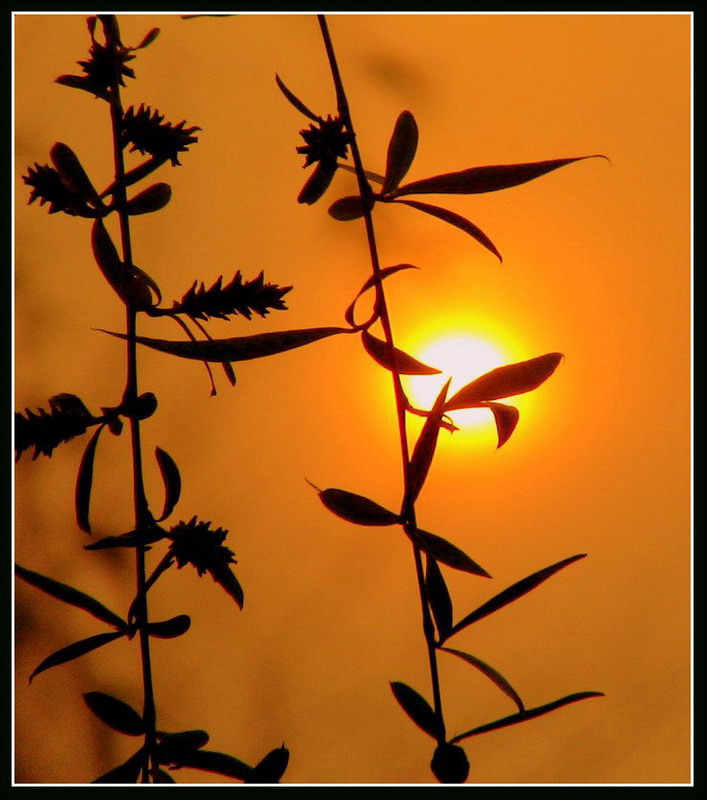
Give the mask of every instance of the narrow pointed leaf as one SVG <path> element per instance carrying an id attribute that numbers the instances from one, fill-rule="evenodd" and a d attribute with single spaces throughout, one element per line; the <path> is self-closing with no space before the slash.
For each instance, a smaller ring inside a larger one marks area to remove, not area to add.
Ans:
<path id="1" fill-rule="evenodd" d="M 517 164 L 476 167 L 456 172 L 442 174 L 410 183 L 401 187 L 395 192 L 395 196 L 420 193 L 465 194 L 484 193 L 514 187 L 539 177 L 570 163 L 589 158 L 605 157 L 598 155 L 565 158 Z"/>
<path id="2" fill-rule="evenodd" d="M 515 583 L 495 596 L 454 625 L 448 637 L 504 607 L 531 591 L 550 577 L 565 567 L 585 557 L 587 554 L 579 554 L 563 560 L 540 570 Z"/>
<path id="3" fill-rule="evenodd" d="M 414 723 L 433 738 L 438 739 L 442 736 L 442 730 L 438 719 L 434 711 L 427 701 L 413 689 L 404 683 L 400 682 L 391 682 L 391 688 L 398 703 Z"/>
<path id="4" fill-rule="evenodd" d="M 160 32 L 160 28 L 154 27 L 146 34 L 138 45 L 129 49 L 133 50 L 137 50 L 142 49 L 150 45 L 156 39 Z"/>
<path id="5" fill-rule="evenodd" d="M 86 201 L 94 201 L 99 197 L 97 193 L 77 156 L 69 146 L 60 142 L 56 142 L 50 152 L 50 157 L 63 182 Z"/>
<path id="6" fill-rule="evenodd" d="M 89 517 L 90 501 L 93 477 L 93 469 L 98 439 L 105 425 L 100 425 L 90 439 L 82 457 L 77 477 L 75 492 L 75 508 L 77 523 L 80 528 L 87 533 L 91 533 Z"/>
<path id="7" fill-rule="evenodd" d="M 108 633 L 98 634 L 76 642 L 55 652 L 43 660 L 35 669 L 30 676 L 30 682 L 39 674 L 55 666 L 71 661 L 85 654 L 101 647 L 108 643 L 124 636 L 125 632 L 120 631 Z"/>
<path id="8" fill-rule="evenodd" d="M 406 110 L 401 113 L 397 120 L 388 147 L 386 169 L 382 192 L 386 194 L 397 188 L 400 182 L 406 175 L 412 163 L 417 149 L 418 139 L 418 128 L 412 113 Z"/>
<path id="9" fill-rule="evenodd" d="M 499 367 L 485 374 L 463 387 L 446 403 L 445 411 L 474 407 L 489 401 L 525 393 L 538 387 L 552 375 L 563 357 L 561 353 L 550 353 L 525 361 Z"/>
<path id="10" fill-rule="evenodd" d="M 165 207 L 169 202 L 171 198 L 171 187 L 165 183 L 156 183 L 141 192 L 127 202 L 127 212 L 131 215 L 138 215 L 155 212 Z"/>
<path id="11" fill-rule="evenodd" d="M 367 210 L 370 211 L 371 205 L 367 208 L 359 195 L 342 197 L 333 203 L 328 210 L 329 215 L 340 221 L 350 221 L 363 217 Z"/>
<path id="12" fill-rule="evenodd" d="M 390 348 L 387 343 L 370 334 L 367 330 L 362 330 L 362 340 L 364 347 L 370 356 L 381 366 L 391 371 L 395 371 L 400 374 L 411 375 L 425 375 L 440 374 L 440 370 L 428 366 L 396 347 Z"/>
<path id="13" fill-rule="evenodd" d="M 92 597 L 74 588 L 20 566 L 16 564 L 15 569 L 16 575 L 35 587 L 55 598 L 86 611 L 98 619 L 121 631 L 125 631 L 128 627 L 123 619 Z"/>
<path id="14" fill-rule="evenodd" d="M 319 122 L 319 117 L 312 112 L 306 105 L 289 90 L 277 74 L 276 75 L 276 81 L 278 86 L 283 94 L 292 105 L 299 111 L 310 119 L 315 122 Z"/>
<path id="15" fill-rule="evenodd" d="M 395 200 L 394 202 L 404 204 L 435 217 L 456 227 L 468 234 L 497 257 L 501 261 L 503 260 L 501 254 L 493 243 L 485 233 L 477 226 L 469 220 L 452 211 L 429 204 L 416 201 L 406 200 Z"/>
<path id="16" fill-rule="evenodd" d="M 373 172 L 369 170 L 364 170 L 364 174 L 369 180 L 382 185 L 384 182 L 384 177 L 378 173 Z M 338 167 L 348 172 L 356 174 L 356 167 L 340 162 L 338 162 Z"/>
<path id="17" fill-rule="evenodd" d="M 456 569 L 483 577 L 492 577 L 484 569 L 460 549 L 440 536 L 418 529 L 406 528 L 406 531 L 413 541 L 428 555 L 436 560 Z"/>
<path id="18" fill-rule="evenodd" d="M 289 761 L 289 750 L 284 745 L 269 752 L 253 769 L 249 776 L 245 779 L 244 783 L 267 784 L 271 784 L 278 783 L 285 772 Z"/>
<path id="19" fill-rule="evenodd" d="M 91 782 L 94 784 L 104 783 L 109 784 L 113 783 L 124 784 L 137 783 L 145 760 L 144 752 L 144 748 L 141 748 L 123 764 L 109 771 Z"/>
<path id="20" fill-rule="evenodd" d="M 211 567 L 209 571 L 214 581 L 220 585 L 234 600 L 242 610 L 244 601 L 244 593 L 240 583 L 233 572 L 227 566 Z"/>
<path id="21" fill-rule="evenodd" d="M 164 621 L 149 623 L 146 629 L 149 635 L 154 637 L 168 639 L 176 638 L 187 632 L 192 621 L 188 615 L 179 615 Z"/>
<path id="22" fill-rule="evenodd" d="M 215 362 L 250 360 L 275 354 L 306 345 L 329 336 L 352 332 L 349 328 L 323 327 L 261 334 L 244 337 L 237 337 L 219 340 L 197 341 L 172 341 L 139 336 L 135 338 L 138 343 L 164 353 L 187 359 Z M 99 329 L 103 332 L 121 339 L 126 339 L 127 335 Z"/>
<path id="23" fill-rule="evenodd" d="M 123 263 L 113 242 L 101 219 L 95 219 L 92 229 L 92 246 L 94 257 L 102 273 L 111 287 L 125 304 L 140 309 L 146 309 L 152 307 L 152 300 L 149 285 L 141 275 Z"/>
<path id="24" fill-rule="evenodd" d="M 346 322 L 352 327 L 355 327 L 354 313 L 357 300 L 367 291 L 376 285 L 376 277 L 372 275 L 367 279 L 350 305 L 346 310 L 345 315 Z M 399 264 L 381 269 L 379 277 L 381 281 L 398 271 L 409 269 L 420 269 L 412 264 Z"/>
<path id="25" fill-rule="evenodd" d="M 519 419 L 519 411 L 514 407 L 499 403 L 489 402 L 484 407 L 490 408 L 494 416 L 498 437 L 498 449 L 510 438 L 516 427 Z"/>
<path id="26" fill-rule="evenodd" d="M 129 705 L 123 701 L 108 694 L 100 692 L 88 692 L 83 695 L 85 703 L 95 716 L 105 724 L 117 731 L 126 735 L 139 736 L 145 734 L 145 727 L 142 717 Z"/>
<path id="27" fill-rule="evenodd" d="M 334 488 L 329 488 L 322 491 L 317 490 L 322 503 L 333 513 L 339 517 L 352 523 L 365 526 L 386 526 L 396 524 L 400 521 L 399 515 L 381 506 L 375 502 L 363 496 L 343 490 Z"/>
<path id="28" fill-rule="evenodd" d="M 157 525 L 151 525 L 149 528 L 130 531 L 124 534 L 104 537 L 88 545 L 84 545 L 84 549 L 89 550 L 111 549 L 119 547 L 137 547 L 151 544 L 161 540 L 167 536 L 166 530 Z"/>
<path id="29" fill-rule="evenodd" d="M 244 782 L 249 776 L 253 768 L 236 758 L 226 754 L 214 751 L 196 750 L 190 753 L 183 754 L 179 759 L 178 766 L 192 768 L 224 775 Z"/>
<path id="30" fill-rule="evenodd" d="M 155 447 L 155 454 L 161 474 L 165 488 L 165 497 L 163 510 L 161 516 L 157 521 L 165 520 L 172 512 L 178 501 L 181 493 L 181 478 L 177 465 L 169 454 L 159 447 Z"/>
<path id="31" fill-rule="evenodd" d="M 409 480 L 407 491 L 409 501 L 413 503 L 418 496 L 423 486 L 430 468 L 435 451 L 444 411 L 444 405 L 451 378 L 442 388 L 424 424 L 417 441 L 410 461 Z"/>
<path id="32" fill-rule="evenodd" d="M 70 87 L 80 89 L 88 92 L 107 101 L 111 100 L 107 90 L 97 81 L 87 75 L 83 76 L 67 75 L 58 76 L 55 80 L 56 83 Z"/>
<path id="33" fill-rule="evenodd" d="M 456 736 L 450 742 L 455 743 L 470 737 L 529 720 L 548 713 L 563 706 L 589 698 L 604 696 L 602 692 L 589 691 L 572 694 L 542 706 L 524 710 L 522 713 L 513 714 L 470 730 Z"/>
<path id="34" fill-rule="evenodd" d="M 449 648 L 442 647 L 441 650 L 455 655 L 476 668 L 484 674 L 516 704 L 520 713 L 524 712 L 525 708 L 522 700 L 518 694 L 504 677 L 495 669 L 478 658 L 465 652 Z"/>
<path id="35" fill-rule="evenodd" d="M 444 639 L 451 629 L 453 622 L 453 607 L 451 598 L 443 576 L 435 559 L 427 554 L 425 583 L 428 599 L 440 639 Z"/>

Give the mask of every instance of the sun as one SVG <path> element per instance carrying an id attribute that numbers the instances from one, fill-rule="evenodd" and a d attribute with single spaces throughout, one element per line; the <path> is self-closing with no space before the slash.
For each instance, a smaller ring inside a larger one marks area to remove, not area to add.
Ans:
<path id="1" fill-rule="evenodd" d="M 414 356 L 423 362 L 442 371 L 440 375 L 424 376 L 413 376 L 409 379 L 408 388 L 409 399 L 414 407 L 424 409 L 430 408 L 447 379 L 452 378 L 448 395 L 450 397 L 463 386 L 483 374 L 506 363 L 508 359 L 499 347 L 480 337 L 465 334 L 450 336 L 438 339 L 421 348 Z M 494 425 L 493 416 L 487 409 L 465 409 L 452 412 L 450 415 L 456 425 L 462 428 Z"/>

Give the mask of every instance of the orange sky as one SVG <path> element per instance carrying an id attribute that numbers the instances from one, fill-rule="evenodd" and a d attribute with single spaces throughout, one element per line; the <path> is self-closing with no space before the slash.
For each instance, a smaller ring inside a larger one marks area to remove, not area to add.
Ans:
<path id="1" fill-rule="evenodd" d="M 432 472 L 418 504 L 420 525 L 458 544 L 492 573 L 494 582 L 446 571 L 459 617 L 522 576 L 577 552 L 590 554 L 521 601 L 460 634 L 454 643 L 496 666 L 532 706 L 584 689 L 607 693 L 530 722 L 468 740 L 472 783 L 682 783 L 690 780 L 690 18 L 685 14 L 334 15 L 329 19 L 366 167 L 383 172 L 388 138 L 400 110 L 414 112 L 421 139 L 410 179 L 476 166 L 602 153 L 612 160 L 583 160 L 523 186 L 494 194 L 428 198 L 472 219 L 501 249 L 503 264 L 458 230 L 402 206 L 375 211 L 382 263 L 410 262 L 422 268 L 392 277 L 387 286 L 397 344 L 417 355 L 435 338 L 465 334 L 488 339 L 512 361 L 560 350 L 566 357 L 551 380 L 523 403 L 518 431 L 500 451 L 490 426 L 441 438 Z M 387 682 L 398 679 L 430 693 L 409 543 L 395 529 L 358 528 L 330 516 L 304 481 L 349 489 L 395 509 L 400 499 L 400 463 L 390 378 L 368 358 L 355 337 L 334 337 L 298 350 L 236 367 L 238 386 L 232 390 L 218 370 L 219 395 L 212 399 L 202 365 L 141 351 L 141 387 L 158 395 L 159 412 L 143 426 L 147 454 L 159 444 L 180 464 L 184 490 L 174 520 L 197 515 L 229 530 L 247 600 L 243 613 L 210 581 L 184 571 L 166 577 L 152 597 L 156 616 L 190 613 L 193 627 L 181 640 L 155 643 L 157 699 L 163 728 L 207 728 L 213 747 L 252 762 L 284 740 L 292 752 L 286 783 L 423 783 L 429 781 L 430 741 L 410 723 L 393 699 Z M 134 220 L 135 263 L 157 278 L 167 301 L 181 296 L 194 280 L 242 273 L 293 286 L 287 312 L 208 326 L 214 337 L 343 323 L 343 311 L 369 273 L 362 223 L 338 223 L 325 213 L 329 202 L 354 190 L 352 178 L 340 174 L 322 202 L 308 208 L 294 200 L 306 177 L 295 149 L 305 120 L 279 95 L 275 73 L 318 114 L 334 112 L 334 95 L 314 17 L 276 14 L 182 21 L 176 16 L 121 16 L 123 40 L 135 44 L 155 24 L 163 33 L 134 63 L 138 78 L 124 92 L 125 105 L 144 102 L 204 130 L 178 167 L 157 173 L 174 191 L 166 210 Z M 36 408 L 57 392 L 77 393 L 93 411 L 118 402 L 124 377 L 123 346 L 93 329 L 122 330 L 123 310 L 93 264 L 86 221 L 26 206 L 27 192 L 19 177 L 59 139 L 74 148 L 98 186 L 111 180 L 110 130 L 104 103 L 53 83 L 55 76 L 76 71 L 89 42 L 82 15 L 21 15 L 16 16 L 16 408 Z M 129 755 L 131 743 L 106 734 L 80 702 L 81 691 L 107 691 L 141 704 L 132 644 L 119 643 L 27 682 L 26 675 L 52 650 L 99 631 L 98 623 L 20 586 L 18 590 L 17 781 L 85 782 Z M 23 458 L 17 468 L 16 557 L 25 566 L 97 594 L 114 609 L 131 602 L 132 564 L 81 549 L 87 538 L 73 522 L 73 484 L 85 439 L 62 446 L 50 460 Z M 458 732 L 512 712 L 507 699 L 467 665 L 444 661 L 442 676 L 449 728 Z M 128 530 L 127 437 L 102 439 L 96 465 L 95 528 L 105 534 Z M 148 336 L 179 338 L 177 327 L 152 319 L 140 328 Z M 161 504 L 159 472 L 147 461 L 149 490 Z M 207 773 L 185 772 L 178 780 L 209 781 Z"/>

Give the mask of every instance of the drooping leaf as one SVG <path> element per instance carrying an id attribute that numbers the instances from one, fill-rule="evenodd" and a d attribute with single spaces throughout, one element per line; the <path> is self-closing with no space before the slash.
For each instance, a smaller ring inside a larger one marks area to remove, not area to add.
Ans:
<path id="1" fill-rule="evenodd" d="M 222 587 L 234 600 L 242 610 L 244 601 L 244 593 L 240 583 L 230 568 L 226 565 L 219 564 L 212 567 L 208 570 L 214 581 Z"/>
<path id="2" fill-rule="evenodd" d="M 401 187 L 395 192 L 393 196 L 424 193 L 465 194 L 484 193 L 514 187 L 546 174 L 565 165 L 588 158 L 605 157 L 598 155 L 565 158 L 517 164 L 476 167 L 456 172 L 443 174 L 412 182 Z"/>
<path id="3" fill-rule="evenodd" d="M 481 376 L 458 391 L 445 405 L 445 411 L 476 407 L 481 403 L 525 393 L 538 387 L 552 375 L 563 357 L 561 353 L 550 353 L 525 361 L 499 367 Z"/>
<path id="4" fill-rule="evenodd" d="M 152 298 L 148 282 L 132 268 L 122 262 L 115 246 L 101 219 L 97 218 L 94 222 L 92 229 L 92 247 L 95 260 L 106 280 L 124 303 L 129 306 L 141 310 L 152 307 Z"/>
<path id="5" fill-rule="evenodd" d="M 126 762 L 104 774 L 91 782 L 94 784 L 104 783 L 109 784 L 113 783 L 124 784 L 137 783 L 145 760 L 144 748 L 140 748 L 134 755 L 129 758 Z"/>
<path id="6" fill-rule="evenodd" d="M 167 536 L 167 532 L 158 525 L 154 524 L 145 529 L 137 530 L 133 530 L 120 535 L 110 535 L 102 538 L 88 545 L 84 545 L 84 549 L 91 550 L 111 549 L 121 547 L 135 547 L 148 545 L 161 540 Z"/>
<path id="7" fill-rule="evenodd" d="M 149 635 L 154 637 L 168 639 L 176 638 L 187 632 L 191 623 L 190 616 L 182 614 L 161 622 L 153 622 L 148 624 L 146 629 Z"/>
<path id="8" fill-rule="evenodd" d="M 127 630 L 127 626 L 124 620 L 97 600 L 81 591 L 18 565 L 15 565 L 15 572 L 18 577 L 49 595 L 66 603 L 82 609 L 102 621 L 123 632 Z"/>
<path id="9" fill-rule="evenodd" d="M 436 748 L 430 765 L 433 773 L 441 784 L 457 784 L 464 783 L 468 777 L 470 766 L 464 750 L 457 745 L 449 743 L 442 743 Z"/>
<path id="10" fill-rule="evenodd" d="M 442 735 L 442 729 L 438 718 L 429 703 L 416 691 L 404 683 L 400 682 L 391 682 L 391 688 L 397 701 L 413 722 L 431 737 L 437 739 Z"/>
<path id="11" fill-rule="evenodd" d="M 496 247 L 486 234 L 477 226 L 469 220 L 456 213 L 444 208 L 421 202 L 409 200 L 395 200 L 394 202 L 407 205 L 418 210 L 440 219 L 458 228 L 468 234 L 480 244 L 491 252 L 502 262 L 502 256 Z"/>
<path id="12" fill-rule="evenodd" d="M 56 142 L 50 151 L 50 157 L 54 166 L 64 183 L 86 201 L 94 201 L 98 200 L 98 195 L 76 154 L 69 146 L 61 142 Z"/>
<path id="13" fill-rule="evenodd" d="M 494 721 L 465 732 L 454 737 L 450 742 L 458 742 L 466 738 L 529 720 L 548 713 L 560 707 L 592 697 L 605 696 L 602 692 L 589 691 L 572 694 L 547 704 L 520 712 Z"/>
<path id="14" fill-rule="evenodd" d="M 101 424 L 91 437 L 82 457 L 77 477 L 75 492 L 75 508 L 77 523 L 80 528 L 87 533 L 91 533 L 89 518 L 90 501 L 93 477 L 93 469 L 98 439 L 105 426 Z"/>
<path id="15" fill-rule="evenodd" d="M 321 198 L 330 185 L 336 172 L 336 162 L 330 163 L 324 161 L 320 161 L 304 185 L 297 198 L 298 203 L 311 205 Z"/>
<path id="16" fill-rule="evenodd" d="M 138 215 L 155 212 L 165 207 L 169 202 L 171 198 L 171 188 L 168 184 L 161 182 L 152 185 L 141 192 L 128 201 L 127 206 L 127 212 L 131 215 Z"/>
<path id="17" fill-rule="evenodd" d="M 288 101 L 301 113 L 310 119 L 315 122 L 319 122 L 319 117 L 312 112 L 306 105 L 289 90 L 277 74 L 276 75 L 276 82 L 281 91 Z"/>
<path id="18" fill-rule="evenodd" d="M 426 419 L 417 441 L 410 460 L 409 475 L 409 481 L 407 489 L 407 500 L 413 503 L 418 496 L 423 486 L 430 468 L 434 454 L 444 411 L 444 406 L 449 385 L 451 378 L 444 385 Z"/>
<path id="19" fill-rule="evenodd" d="M 417 149 L 418 139 L 418 128 L 412 113 L 406 110 L 401 113 L 396 122 L 388 147 L 385 177 L 382 190 L 384 194 L 388 194 L 397 188 L 400 182 L 406 175 L 412 163 Z"/>
<path id="20" fill-rule="evenodd" d="M 426 563 L 425 585 L 429 603 L 435 622 L 440 639 L 444 638 L 451 629 L 453 622 L 453 607 L 451 598 L 443 576 L 435 559 L 427 554 Z"/>
<path id="21" fill-rule="evenodd" d="M 132 736 L 142 736 L 145 732 L 145 727 L 142 717 L 129 705 L 123 701 L 108 694 L 94 691 L 83 694 L 85 703 L 95 716 L 108 726 L 121 733 Z"/>
<path id="22" fill-rule="evenodd" d="M 523 701 L 507 680 L 494 668 L 475 656 L 459 650 L 442 647 L 438 649 L 455 655 L 476 668 L 484 674 L 516 704 L 521 714 L 525 709 Z"/>
<path id="23" fill-rule="evenodd" d="M 170 455 L 159 447 L 155 447 L 155 454 L 163 481 L 165 488 L 165 497 L 163 510 L 161 515 L 157 521 L 165 520 L 172 512 L 178 501 L 181 493 L 181 479 L 178 467 Z"/>
<path id="24" fill-rule="evenodd" d="M 364 293 L 375 285 L 376 281 L 376 277 L 372 275 L 366 280 L 356 296 L 345 312 L 345 318 L 347 322 L 351 327 L 355 327 L 354 313 L 356 302 Z M 409 269 L 420 269 L 412 264 L 399 264 L 393 266 L 382 268 L 379 275 L 381 281 L 398 271 Z"/>
<path id="25" fill-rule="evenodd" d="M 371 206 L 367 206 L 359 195 L 353 195 L 344 197 L 332 203 L 328 210 L 329 215 L 340 221 L 350 221 L 363 217 L 367 210 L 370 211 Z"/>
<path id="26" fill-rule="evenodd" d="M 498 436 L 498 449 L 510 438 L 516 427 L 519 419 L 519 411 L 514 407 L 498 403 L 491 402 L 484 405 L 493 412 Z"/>
<path id="27" fill-rule="evenodd" d="M 428 366 L 396 347 L 390 348 L 386 342 L 370 334 L 367 330 L 362 330 L 362 340 L 364 347 L 371 357 L 381 366 L 392 371 L 396 371 L 400 374 L 411 375 L 425 375 L 440 374 L 440 370 Z"/>
<path id="28" fill-rule="evenodd" d="M 369 170 L 364 169 L 364 173 L 367 178 L 371 181 L 378 184 L 384 184 L 384 177 L 378 173 L 373 172 Z M 356 173 L 356 167 L 344 163 L 339 161 L 338 166 L 339 168 L 351 173 Z"/>
<path id="29" fill-rule="evenodd" d="M 322 327 L 260 334 L 251 336 L 207 341 L 173 341 L 137 336 L 136 341 L 140 344 L 162 352 L 182 358 L 214 362 L 250 360 L 275 354 L 306 345 L 329 336 L 353 332 L 349 329 L 336 327 Z M 98 329 L 103 332 L 121 339 L 128 337 L 124 334 Z"/>
<path id="30" fill-rule="evenodd" d="M 175 762 L 175 766 L 192 768 L 224 775 L 244 782 L 249 776 L 253 768 L 236 758 L 220 752 L 201 750 L 194 751 L 180 755 L 178 763 Z"/>
<path id="31" fill-rule="evenodd" d="M 412 540 L 429 556 L 442 563 L 459 570 L 484 577 L 492 577 L 484 569 L 461 550 L 442 537 L 417 528 L 406 527 L 406 531 Z"/>
<path id="32" fill-rule="evenodd" d="M 255 766 L 249 776 L 245 779 L 244 783 L 265 784 L 271 784 L 278 783 L 285 772 L 289 761 L 289 750 L 282 745 L 282 746 L 271 751 Z"/>
<path id="33" fill-rule="evenodd" d="M 531 591 L 557 572 L 578 560 L 584 558 L 587 554 L 579 554 L 563 560 L 540 570 L 520 580 L 493 597 L 488 601 L 455 624 L 446 639 L 463 629 L 509 604 Z"/>
<path id="34" fill-rule="evenodd" d="M 30 682 L 39 674 L 55 666 L 68 662 L 126 635 L 121 631 L 99 634 L 76 642 L 55 652 L 43 660 L 35 669 L 30 676 Z"/>
<path id="35" fill-rule="evenodd" d="M 363 496 L 345 490 L 330 488 L 321 491 L 314 487 L 317 491 L 322 502 L 332 513 L 345 520 L 359 525 L 370 526 L 386 526 L 395 524 L 400 521 L 399 515 L 381 506 L 375 502 Z"/>

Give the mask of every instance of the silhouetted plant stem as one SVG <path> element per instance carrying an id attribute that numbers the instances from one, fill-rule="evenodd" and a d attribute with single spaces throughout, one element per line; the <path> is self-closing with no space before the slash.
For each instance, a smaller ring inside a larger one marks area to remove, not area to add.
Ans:
<path id="1" fill-rule="evenodd" d="M 371 210 L 373 206 L 373 191 L 366 177 L 344 87 L 325 15 L 319 14 L 318 19 L 331 71 L 336 93 L 338 112 L 351 138 L 351 151 L 364 211 L 363 215 L 372 270 L 375 278 L 376 299 L 375 307 L 383 329 L 386 343 L 392 353 L 394 349 L 394 337 L 381 274 L 381 270 Z M 414 541 L 412 545 L 421 606 L 423 629 L 427 647 L 433 693 L 434 709 L 439 725 L 438 743 L 445 742 L 445 731 L 435 641 L 435 633 L 428 602 L 420 547 Z M 410 493 L 410 457 L 406 423 L 407 400 L 402 386 L 400 373 L 393 360 L 392 376 L 403 468 L 404 494 L 401 511 L 401 519 L 404 525 L 416 528 L 414 500 Z"/>

